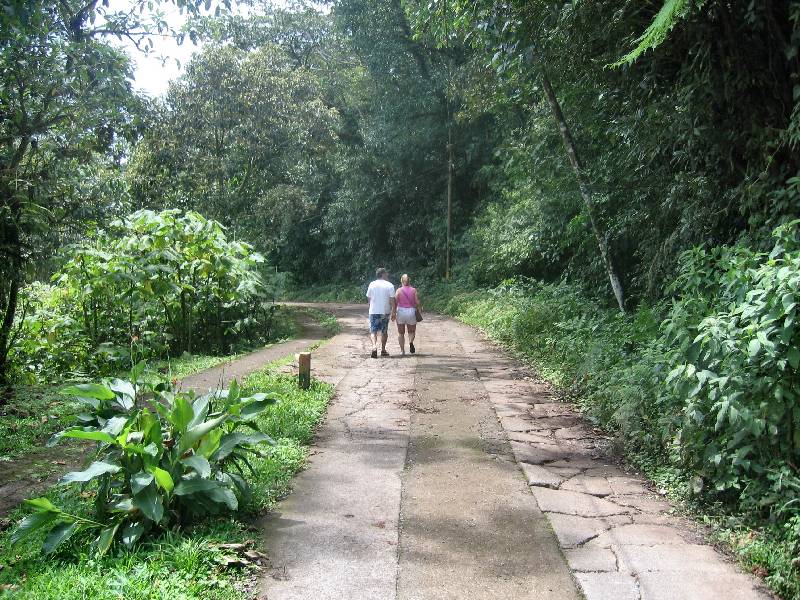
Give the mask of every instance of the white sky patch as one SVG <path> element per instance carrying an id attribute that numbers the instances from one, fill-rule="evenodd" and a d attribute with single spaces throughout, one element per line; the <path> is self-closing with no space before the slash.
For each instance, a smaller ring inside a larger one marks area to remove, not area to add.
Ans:
<path id="1" fill-rule="evenodd" d="M 182 44 L 178 44 L 176 39 L 168 35 L 155 35 L 150 36 L 153 46 L 147 53 L 140 51 L 131 40 L 111 38 L 111 43 L 125 51 L 131 58 L 134 64 L 134 76 L 133 85 L 134 89 L 153 98 L 163 96 L 167 91 L 169 82 L 179 77 L 183 72 L 185 66 L 196 52 L 201 51 L 203 41 L 193 44 L 187 35 Z M 161 13 L 172 29 L 178 31 L 187 23 L 188 15 L 185 10 L 182 14 L 178 7 L 168 2 L 156 3 L 153 12 Z M 110 10 L 129 10 L 132 4 L 131 0 L 111 0 Z M 251 7 L 233 2 L 232 9 L 233 14 L 246 15 L 251 11 Z M 213 14 L 216 3 L 212 2 L 211 11 L 204 11 L 204 14 Z M 284 1 L 278 0 L 273 4 L 284 5 Z"/>

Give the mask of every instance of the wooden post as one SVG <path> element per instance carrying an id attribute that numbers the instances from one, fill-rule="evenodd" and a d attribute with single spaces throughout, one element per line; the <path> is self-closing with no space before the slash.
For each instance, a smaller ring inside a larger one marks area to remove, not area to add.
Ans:
<path id="1" fill-rule="evenodd" d="M 304 352 L 296 355 L 298 362 L 298 384 L 300 388 L 307 389 L 310 387 L 311 379 L 311 352 Z"/>

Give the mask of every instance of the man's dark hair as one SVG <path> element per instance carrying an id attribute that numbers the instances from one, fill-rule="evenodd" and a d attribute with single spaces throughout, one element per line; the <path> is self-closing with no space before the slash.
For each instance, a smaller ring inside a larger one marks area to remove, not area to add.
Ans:
<path id="1" fill-rule="evenodd" d="M 388 273 L 387 269 L 386 269 L 382 267 L 376 269 L 376 278 L 380 278 L 384 275 Z"/>

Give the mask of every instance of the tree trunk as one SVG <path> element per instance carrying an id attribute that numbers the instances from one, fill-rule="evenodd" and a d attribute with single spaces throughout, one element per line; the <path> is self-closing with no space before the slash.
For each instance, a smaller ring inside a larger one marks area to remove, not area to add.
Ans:
<path id="1" fill-rule="evenodd" d="M 545 70 L 541 69 L 540 74 L 543 87 L 554 118 L 559 128 L 564 146 L 578 183 L 579 189 L 587 211 L 592 229 L 597 241 L 601 256 L 605 266 L 616 301 L 620 310 L 625 312 L 623 288 L 612 259 L 607 238 L 600 230 L 597 220 L 594 199 L 586 179 L 585 173 L 577 152 L 573 138 L 564 116 L 559 102 L 555 94 Z"/>
<path id="2" fill-rule="evenodd" d="M 21 284 L 21 262 L 19 242 L 20 242 L 18 226 L 12 217 L 6 231 L 8 237 L 7 242 L 10 252 L 7 260 L 10 274 L 7 286 L 7 298 L 3 299 L 4 309 L 0 326 L 0 405 L 4 404 L 6 399 L 10 394 L 9 366 L 8 357 L 11 349 L 10 345 L 12 341 L 11 333 L 18 302 L 19 292 Z"/>
<path id="3" fill-rule="evenodd" d="M 12 278 L 9 284 L 9 295 L 3 320 L 0 326 L 0 387 L 4 388 L 9 385 L 8 372 L 8 357 L 10 350 L 9 342 L 11 335 L 11 331 L 18 302 L 18 296 L 20 285 L 19 276 Z M 1 405 L 3 400 L 0 400 Z"/>

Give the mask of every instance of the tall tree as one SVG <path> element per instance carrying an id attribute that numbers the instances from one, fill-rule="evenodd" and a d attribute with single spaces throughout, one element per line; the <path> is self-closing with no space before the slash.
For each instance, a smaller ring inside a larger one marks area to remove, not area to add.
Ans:
<path id="1" fill-rule="evenodd" d="M 220 220 L 236 235 L 252 240 L 261 250 L 273 252 L 284 243 L 293 223 L 307 218 L 315 211 L 316 197 L 320 192 L 316 171 L 335 142 L 338 119 L 337 111 L 326 104 L 320 82 L 310 68 L 298 64 L 280 47 L 269 43 L 249 52 L 233 45 L 209 45 L 187 65 L 186 73 L 172 84 L 151 130 L 138 146 L 128 173 L 137 202 L 145 206 L 165 207 L 183 205 Z"/>
<path id="2" fill-rule="evenodd" d="M 131 90 L 129 58 L 107 42 L 109 37 L 124 38 L 144 47 L 151 32 L 167 33 L 168 27 L 161 17 L 147 10 L 147 0 L 132 1 L 126 9 L 108 8 L 108 3 L 97 0 L 4 0 L 0 12 L 0 175 L 0 371 L 0 385 L 8 384 L 8 354 L 14 339 L 12 329 L 25 273 L 40 246 L 41 234 L 53 230 L 80 213 L 85 196 L 78 193 L 86 166 L 92 163 L 97 155 L 106 153 L 120 134 L 126 135 L 135 132 L 138 102 Z M 188 10 L 197 10 L 201 0 L 175 0 L 175 4 Z"/>
<path id="3" fill-rule="evenodd" d="M 625 311 L 625 301 L 622 285 L 608 241 L 597 214 L 594 190 L 580 158 L 577 144 L 558 98 L 547 74 L 546 58 L 541 52 L 541 41 L 536 39 L 535 26 L 529 23 L 526 2 L 516 2 L 497 4 L 492 0 L 474 3 L 464 3 L 457 1 L 444 0 L 438 4 L 426 4 L 408 3 L 410 12 L 414 17 L 420 34 L 430 32 L 440 45 L 450 43 L 451 39 L 466 38 L 479 48 L 489 45 L 495 49 L 492 61 L 497 67 L 499 73 L 513 74 L 517 71 L 532 71 L 540 82 L 554 119 L 561 134 L 566 155 L 573 170 L 579 191 L 616 301 L 620 310 Z"/>

